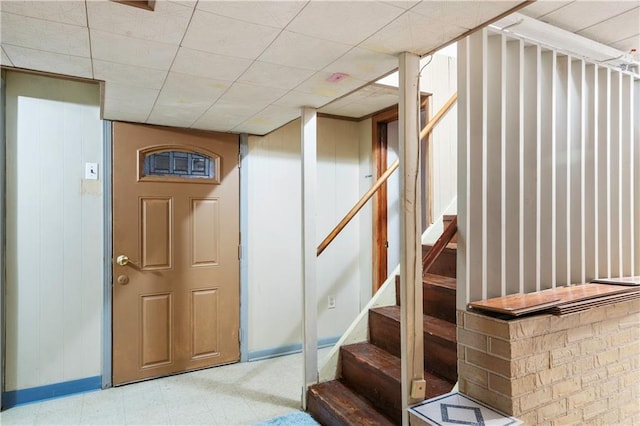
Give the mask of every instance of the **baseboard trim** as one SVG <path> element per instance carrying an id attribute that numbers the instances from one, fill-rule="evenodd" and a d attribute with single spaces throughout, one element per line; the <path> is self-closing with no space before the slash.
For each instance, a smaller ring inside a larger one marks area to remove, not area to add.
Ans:
<path id="1" fill-rule="evenodd" d="M 18 390 L 10 391 L 2 393 L 2 408 L 4 409 L 20 405 L 59 397 L 88 391 L 101 389 L 102 380 L 102 376 L 95 376 L 86 378 L 53 384 Z"/>
<path id="2" fill-rule="evenodd" d="M 285 345 L 254 351 L 250 351 L 248 355 L 248 361 L 256 361 L 302 352 L 302 343 L 296 343 L 294 344 Z M 318 349 L 335 345 L 341 336 L 335 336 L 331 337 L 318 339 Z"/>

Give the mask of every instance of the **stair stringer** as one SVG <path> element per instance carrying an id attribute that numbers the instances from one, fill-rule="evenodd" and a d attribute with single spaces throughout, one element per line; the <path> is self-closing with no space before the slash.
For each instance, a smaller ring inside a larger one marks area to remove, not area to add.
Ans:
<path id="1" fill-rule="evenodd" d="M 372 308 L 395 305 L 396 296 L 395 287 L 395 276 L 399 274 L 399 265 L 398 265 L 369 302 L 358 315 L 353 322 L 334 346 L 328 353 L 323 365 L 319 368 L 319 382 L 324 382 L 335 379 L 339 377 L 338 364 L 340 349 L 341 346 L 357 343 L 366 342 L 368 339 L 368 328 L 369 310 Z"/>
<path id="2" fill-rule="evenodd" d="M 340 371 L 338 371 L 340 347 L 346 345 L 368 341 L 369 328 L 369 310 L 372 308 L 395 305 L 396 303 L 395 278 L 400 272 L 399 264 L 392 272 L 380 288 L 365 307 L 361 311 L 339 340 L 329 352 L 320 367 L 318 376 L 319 382 L 324 382 L 336 379 L 340 376 Z M 436 219 L 425 231 L 422 236 L 422 243 L 427 244 L 435 242 L 443 230 L 442 222 L 444 215 L 456 214 L 457 202 L 457 197 L 455 197 L 439 218 Z"/>

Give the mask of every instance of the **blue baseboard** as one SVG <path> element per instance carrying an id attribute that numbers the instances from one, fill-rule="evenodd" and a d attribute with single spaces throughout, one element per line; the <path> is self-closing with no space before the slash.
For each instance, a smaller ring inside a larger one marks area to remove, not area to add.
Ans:
<path id="1" fill-rule="evenodd" d="M 248 355 L 248 361 L 256 361 L 281 356 L 302 352 L 302 343 L 296 343 L 276 347 L 253 351 L 250 351 Z M 334 344 L 338 341 L 341 336 L 336 336 L 332 337 L 324 338 L 318 340 L 318 349 L 322 348 L 335 345 Z"/>
<path id="2" fill-rule="evenodd" d="M 10 391 L 2 393 L 2 407 L 3 409 L 32 402 L 50 399 L 82 392 L 101 389 L 102 380 L 101 376 L 95 376 L 86 378 L 59 383 L 25 389 Z"/>

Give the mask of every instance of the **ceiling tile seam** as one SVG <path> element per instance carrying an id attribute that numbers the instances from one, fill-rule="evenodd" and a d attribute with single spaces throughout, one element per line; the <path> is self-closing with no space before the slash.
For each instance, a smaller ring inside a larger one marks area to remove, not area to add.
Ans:
<path id="1" fill-rule="evenodd" d="M 630 9 L 604 19 L 598 22 L 583 28 L 574 31 L 575 33 L 579 33 L 586 30 L 599 25 L 613 19 L 617 18 L 622 15 L 626 14 L 636 9 L 640 9 L 640 6 L 635 6 Z"/>
<path id="2" fill-rule="evenodd" d="M 74 23 L 64 22 L 32 16 L 1 10 L 1 14 L 7 14 L 24 18 L 53 23 L 55 24 L 72 26 L 79 28 L 87 28 L 89 24 L 83 25 L 79 25 Z M 7 1 L 5 0 L 0 0 L 1 1 Z M 85 9 L 86 11 L 86 6 Z"/>
<path id="3" fill-rule="evenodd" d="M 256 62 L 262 62 L 271 64 L 271 62 L 265 61 L 260 61 L 260 58 L 265 52 L 280 36 L 285 30 L 288 25 L 306 8 L 309 3 L 308 0 L 305 4 L 291 20 L 282 28 L 280 30 L 278 34 L 263 50 L 259 55 L 258 54 L 245 69 L 242 73 L 240 73 L 227 89 L 216 99 L 213 101 L 212 105 L 208 108 L 199 116 L 193 121 L 189 127 L 192 127 L 211 110 L 226 93 L 230 90 L 233 85 L 241 79 Z M 283 96 L 286 96 L 291 90 L 290 88 Z M 231 18 L 224 16 L 226 18 L 230 19 L 234 19 L 236 18 Z M 197 5 L 193 8 L 197 10 Z M 255 115 L 248 118 L 250 119 L 254 117 Z M 213 13 L 214 15 L 223 16 Z"/>
<path id="4" fill-rule="evenodd" d="M 400 14 L 394 19 L 376 31 L 364 40 L 363 40 L 354 47 L 359 47 L 365 49 L 362 45 L 365 43 L 377 34 L 383 31 L 388 27 L 397 21 L 401 19 L 404 15 L 409 14 L 409 12 L 419 4 L 419 2 L 410 8 L 406 10 Z M 373 51 L 378 53 L 390 54 L 386 52 L 374 50 L 370 49 L 366 49 Z M 412 12 L 415 13 L 417 12 Z"/>
<path id="5" fill-rule="evenodd" d="M 235 17 L 231 17 L 226 15 L 202 9 L 198 9 L 197 6 L 195 7 L 200 13 L 204 13 L 214 15 L 228 19 L 234 20 L 248 24 L 254 25 L 258 25 L 276 29 L 283 30 L 287 26 L 299 15 L 301 11 L 305 9 L 309 3 L 309 1 L 306 1 L 305 4 L 295 16 L 283 27 L 266 24 L 258 24 L 254 22 Z"/>
<path id="6" fill-rule="evenodd" d="M 0 46 L 0 48 L 4 54 L 9 60 L 12 67 L 15 67 L 14 61 L 13 60 L 4 48 L 3 46 Z"/>
<path id="7" fill-rule="evenodd" d="M 145 120 L 145 122 L 148 122 L 152 113 L 156 106 L 158 100 L 166 84 L 167 80 L 181 48 L 194 16 L 197 8 L 197 1 L 192 10 L 191 15 L 182 35 L 181 39 L 178 45 L 173 58 L 165 76 L 162 84 Z"/>
<path id="8" fill-rule="evenodd" d="M 640 32 L 637 33 L 628 37 L 607 43 L 607 45 L 611 46 L 611 45 L 629 40 L 640 36 Z"/>
<path id="9" fill-rule="evenodd" d="M 540 20 L 545 17 L 558 11 L 569 6 L 574 3 L 575 3 L 576 0 L 575 0 L 560 6 L 559 7 L 548 12 L 535 18 L 536 19 Z"/>
<path id="10" fill-rule="evenodd" d="M 11 43 L 3 42 L 2 41 L 2 46 L 9 46 L 16 47 L 22 49 L 30 50 L 34 51 L 47 53 L 57 55 L 66 56 L 84 59 L 92 59 L 88 56 L 74 55 L 75 54 L 57 52 L 49 50 L 38 49 L 38 48 L 24 46 Z"/>
<path id="11" fill-rule="evenodd" d="M 94 61 L 92 49 L 91 34 L 91 27 L 90 29 L 88 22 L 89 24 L 88 9 L 87 0 L 85 0 L 84 3 L 85 14 L 85 18 L 87 23 L 87 27 L 89 46 L 89 56 L 91 63 L 91 75 L 92 79 L 95 79 L 94 64 L 93 59 Z M 104 104 L 102 107 L 103 111 L 104 109 Z"/>

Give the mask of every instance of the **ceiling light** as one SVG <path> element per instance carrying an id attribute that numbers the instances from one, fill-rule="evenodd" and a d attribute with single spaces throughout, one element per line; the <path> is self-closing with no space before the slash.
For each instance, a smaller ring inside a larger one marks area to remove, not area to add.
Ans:
<path id="1" fill-rule="evenodd" d="M 514 13 L 490 25 L 489 28 L 500 31 L 506 34 L 511 34 L 536 43 L 542 46 L 587 59 L 597 63 L 605 64 L 620 67 L 624 64 L 625 69 L 631 69 L 638 66 L 638 62 L 629 54 L 598 42 L 543 22 L 519 13 Z"/>

